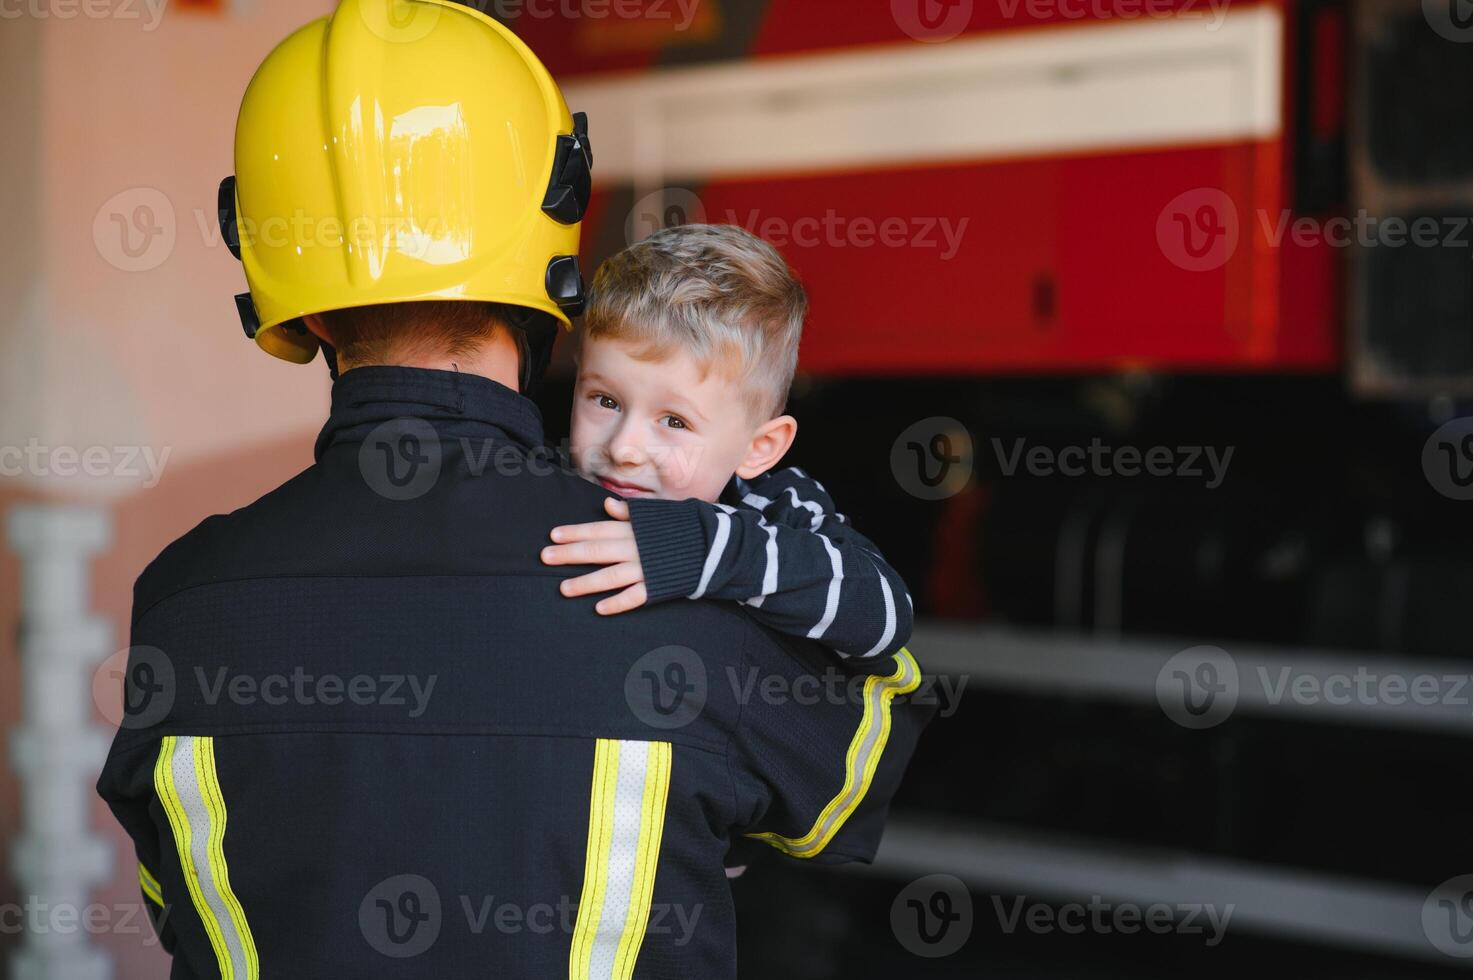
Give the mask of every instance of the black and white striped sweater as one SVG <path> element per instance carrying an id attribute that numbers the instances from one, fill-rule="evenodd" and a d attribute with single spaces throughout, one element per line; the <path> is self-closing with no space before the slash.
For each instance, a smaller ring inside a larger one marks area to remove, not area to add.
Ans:
<path id="1" fill-rule="evenodd" d="M 637 498 L 628 501 L 649 604 L 680 597 L 726 599 L 742 602 L 759 621 L 783 633 L 815 639 L 847 659 L 893 655 L 910 639 L 914 607 L 904 582 L 879 553 L 875 545 L 852 528 L 820 483 L 792 466 L 747 482 L 735 477 L 718 503 Z"/>

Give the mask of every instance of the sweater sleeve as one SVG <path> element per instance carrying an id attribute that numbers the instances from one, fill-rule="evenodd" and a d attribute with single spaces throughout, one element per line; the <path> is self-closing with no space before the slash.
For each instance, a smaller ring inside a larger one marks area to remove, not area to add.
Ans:
<path id="1" fill-rule="evenodd" d="M 820 485 L 794 467 L 740 485 L 741 502 L 736 506 L 692 500 L 674 501 L 638 498 L 628 501 L 649 603 L 680 597 L 730 599 L 742 602 L 760 622 L 784 633 L 817 640 L 845 657 L 865 658 L 894 655 L 910 637 L 913 616 L 912 603 L 905 584 L 870 541 L 853 529 Z"/>

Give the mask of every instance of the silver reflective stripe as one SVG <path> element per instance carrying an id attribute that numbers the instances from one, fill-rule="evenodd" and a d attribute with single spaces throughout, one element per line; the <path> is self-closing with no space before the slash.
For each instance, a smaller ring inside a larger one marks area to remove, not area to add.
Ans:
<path id="1" fill-rule="evenodd" d="M 771 832 L 748 835 L 765 842 L 794 857 L 811 858 L 820 853 L 841 829 L 863 800 L 884 750 L 889 734 L 889 703 L 897 695 L 909 693 L 919 685 L 920 668 L 908 651 L 902 648 L 895 656 L 897 670 L 888 677 L 871 677 L 866 682 L 863 718 L 849 749 L 843 787 L 824 809 L 809 832 L 799 838 L 790 838 Z"/>
<path id="2" fill-rule="evenodd" d="M 898 692 L 908 692 L 919 680 L 919 667 L 909 654 L 903 653 L 897 657 L 900 668 L 895 677 L 887 678 L 869 687 L 865 708 L 867 726 L 854 757 L 855 772 L 866 777 L 850 781 L 826 820 L 814 828 L 810 835 L 818 841 L 826 842 L 857 806 L 868 788 L 868 776 L 878 762 L 878 756 L 888 735 L 888 727 L 883 723 L 888 703 Z"/>
<path id="3" fill-rule="evenodd" d="M 224 864 L 221 850 L 219 869 L 211 858 L 212 849 L 222 848 L 225 827 L 223 806 L 212 799 L 213 789 L 202 782 L 202 771 L 214 769 L 212 745 L 203 746 L 200 738 L 180 735 L 175 741 L 170 767 L 171 784 L 188 831 L 186 874 L 198 877 L 198 899 L 206 907 L 198 909 L 206 926 L 219 941 L 217 955 L 222 950 L 228 958 L 229 970 L 221 969 L 225 977 L 240 980 L 257 975 L 247 945 L 253 950 L 253 943 L 241 935 L 226 896 L 229 884 L 218 879 Z M 202 748 L 208 755 L 200 759 Z"/>
<path id="4" fill-rule="evenodd" d="M 630 899 L 634 883 L 650 742 L 621 740 L 618 744 L 618 770 L 613 812 L 613 828 L 607 864 L 607 873 L 599 930 L 593 942 L 589 978 L 608 978 L 614 976 L 615 957 L 630 914 Z"/>
<path id="5" fill-rule="evenodd" d="M 648 927 L 659 861 L 672 768 L 672 746 L 667 742 L 596 740 L 590 797 L 588 841 L 583 884 L 569 957 L 569 980 L 631 980 Z"/>

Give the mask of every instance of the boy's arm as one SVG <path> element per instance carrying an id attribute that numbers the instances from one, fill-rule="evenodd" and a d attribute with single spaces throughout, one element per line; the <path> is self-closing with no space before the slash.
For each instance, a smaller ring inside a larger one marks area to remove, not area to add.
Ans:
<path id="1" fill-rule="evenodd" d="M 866 658 L 893 655 L 909 640 L 914 614 L 906 585 L 870 541 L 852 529 L 821 485 L 794 467 L 746 483 L 741 506 L 638 498 L 628 502 L 648 603 L 679 597 L 741 600 L 761 622 L 786 634 L 817 640 L 845 657 Z"/>

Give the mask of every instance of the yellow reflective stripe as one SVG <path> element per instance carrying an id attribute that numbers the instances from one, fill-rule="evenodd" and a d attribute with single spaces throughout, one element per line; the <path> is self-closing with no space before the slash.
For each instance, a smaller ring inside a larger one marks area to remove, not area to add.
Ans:
<path id="1" fill-rule="evenodd" d="M 648 925 L 663 833 L 672 764 L 672 746 L 667 742 L 598 740 L 596 744 L 584 881 L 569 959 L 570 980 L 630 980 Z"/>
<path id="2" fill-rule="evenodd" d="M 909 693 L 919 686 L 921 675 L 919 666 L 907 649 L 903 648 L 895 655 L 896 671 L 887 677 L 872 676 L 866 680 L 863 695 L 863 717 L 846 753 L 844 782 L 840 791 L 826 806 L 808 833 L 798 838 L 786 838 L 771 831 L 746 835 L 763 841 L 793 857 L 811 858 L 822 852 L 864 799 L 883 754 L 891 729 L 891 703 L 896 695 Z"/>
<path id="3" fill-rule="evenodd" d="M 671 768 L 671 744 L 662 742 L 650 743 L 646 771 L 640 832 L 629 912 L 615 957 L 614 976 L 618 980 L 627 980 L 631 977 L 646 930 L 651 909 L 654 883 L 662 839 Z"/>
<path id="4" fill-rule="evenodd" d="M 598 738 L 595 747 L 595 759 L 590 800 L 589 826 L 584 879 L 570 957 L 570 980 L 581 980 L 588 977 L 594 939 L 598 931 L 607 876 L 607 863 L 613 827 L 612 820 L 617 779 L 618 760 L 617 743 Z"/>
<path id="5" fill-rule="evenodd" d="M 165 736 L 154 771 L 155 788 L 170 823 L 187 887 L 193 904 L 216 955 L 222 980 L 259 980 L 259 962 L 251 933 L 239 902 L 231 889 L 223 848 L 227 814 L 219 783 L 212 737 Z"/>
<path id="6" fill-rule="evenodd" d="M 141 862 L 139 867 L 139 882 L 145 896 L 155 904 L 161 906 L 165 905 L 162 894 L 162 889 L 156 878 Z"/>
<path id="7" fill-rule="evenodd" d="M 247 980 L 259 980 L 259 961 L 253 938 L 242 907 L 230 884 L 229 873 L 223 850 L 228 815 L 218 777 L 213 738 L 201 738 L 195 758 L 203 797 L 210 814 L 211 833 L 208 852 L 214 878 L 234 926 L 246 959 Z"/>

